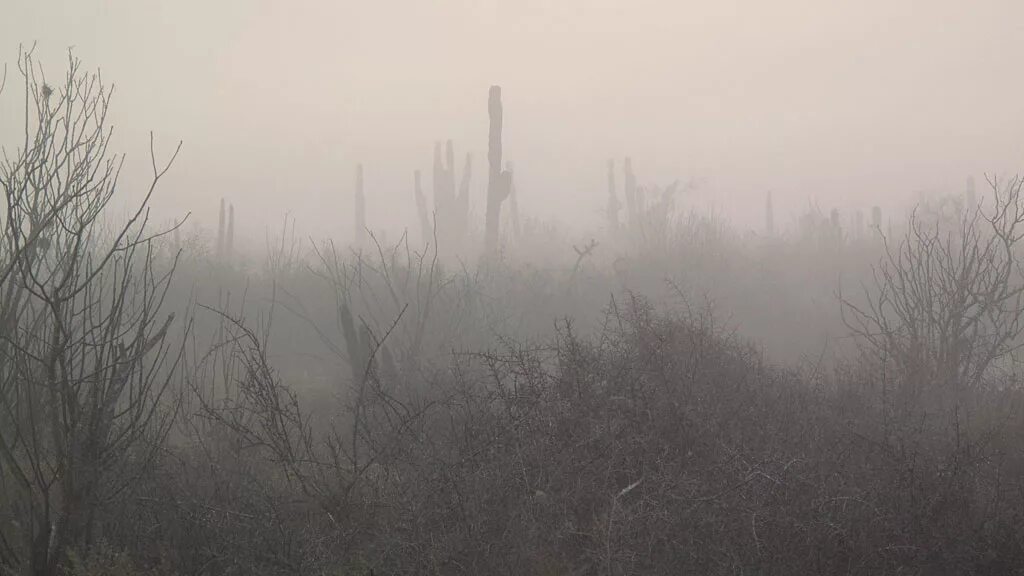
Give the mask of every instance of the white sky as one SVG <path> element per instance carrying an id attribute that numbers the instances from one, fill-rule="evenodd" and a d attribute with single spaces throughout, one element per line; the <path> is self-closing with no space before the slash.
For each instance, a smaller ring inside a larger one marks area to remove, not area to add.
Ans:
<path id="1" fill-rule="evenodd" d="M 351 182 L 356 161 L 365 162 L 370 224 L 395 230 L 417 227 L 412 199 L 412 170 L 423 169 L 428 183 L 434 139 L 454 138 L 458 157 L 469 148 L 476 156 L 475 206 L 483 207 L 487 86 L 504 86 L 506 157 L 515 161 L 524 210 L 584 226 L 596 225 L 605 200 L 605 161 L 632 154 L 641 183 L 697 176 L 708 183 L 696 202 L 713 202 L 743 223 L 760 217 L 764 192 L 772 189 L 785 218 L 813 196 L 823 207 L 887 205 L 916 189 L 960 189 L 968 173 L 1011 172 L 1024 168 L 1024 2 L 1009 0 L 474 0 L 341 0 L 336 2 L 247 0 L 0 0 L 0 61 L 8 64 L 8 89 L 0 98 L 0 141 L 10 143 L 20 115 L 16 78 L 10 77 L 20 43 L 38 42 L 36 55 L 52 76 L 60 72 L 66 47 L 117 85 L 114 115 L 119 147 L 130 155 L 125 187 L 136 188 L 147 171 L 147 133 L 152 129 L 165 150 L 181 138 L 185 148 L 156 203 L 162 214 L 193 210 L 202 222 L 213 223 L 220 195 L 236 203 L 241 231 L 256 241 L 290 209 L 306 234 L 350 237 Z"/>

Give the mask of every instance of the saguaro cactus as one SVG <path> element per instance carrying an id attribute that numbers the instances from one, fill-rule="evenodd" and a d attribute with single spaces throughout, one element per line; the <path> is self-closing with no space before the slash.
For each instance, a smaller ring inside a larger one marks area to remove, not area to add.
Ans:
<path id="1" fill-rule="evenodd" d="M 455 200 L 453 210 L 454 214 L 453 225 L 455 232 L 456 242 L 461 246 L 465 240 L 468 232 L 468 219 L 472 170 L 472 155 L 467 153 L 464 168 L 460 182 L 458 195 Z"/>
<path id="2" fill-rule="evenodd" d="M 363 175 L 363 166 L 360 162 L 356 167 L 354 205 L 354 240 L 357 247 L 365 246 L 366 228 L 364 184 Z"/>
<path id="3" fill-rule="evenodd" d="M 609 159 L 607 163 L 608 201 L 606 213 L 607 213 L 609 232 L 613 234 L 619 231 L 619 213 L 621 209 L 621 203 L 617 197 L 614 164 L 614 160 Z"/>
<path id="4" fill-rule="evenodd" d="M 347 304 L 343 302 L 340 308 L 340 322 L 343 332 L 349 364 L 353 381 L 359 386 L 364 382 L 364 378 L 372 369 L 371 362 L 373 351 L 373 343 L 369 332 L 365 325 L 357 325 Z"/>
<path id="5" fill-rule="evenodd" d="M 233 203 L 229 205 L 228 220 L 225 247 L 226 257 L 229 259 L 233 258 L 234 239 L 235 229 L 235 213 Z"/>
<path id="6" fill-rule="evenodd" d="M 434 242 L 447 253 L 454 251 L 464 244 L 468 226 L 469 199 L 472 170 L 471 155 L 467 154 L 464 169 L 457 194 L 454 143 L 449 139 L 445 144 L 443 154 L 440 142 L 435 142 L 434 148 L 432 181 L 433 185 L 433 215 L 427 208 L 427 200 L 422 188 L 420 171 L 415 171 L 415 195 L 424 245 Z"/>
<path id="7" fill-rule="evenodd" d="M 414 191 L 421 230 L 421 235 L 424 246 L 430 244 L 433 240 L 433 229 L 431 223 L 431 219 L 428 212 L 426 199 L 423 193 L 421 183 L 421 172 L 417 169 L 414 173 Z"/>
<path id="8" fill-rule="evenodd" d="M 455 200 L 456 194 L 456 180 L 455 171 L 454 148 L 453 140 L 446 140 L 445 151 L 445 161 L 443 175 L 443 190 L 444 194 L 443 199 L 445 203 L 445 211 L 450 212 Z"/>
<path id="9" fill-rule="evenodd" d="M 225 201 L 222 197 L 220 201 L 219 218 L 218 231 L 216 249 L 216 256 L 218 261 L 223 260 L 224 253 L 225 233 Z"/>
<path id="10" fill-rule="evenodd" d="M 449 252 L 461 243 L 464 225 L 459 222 L 464 220 L 460 203 L 462 199 L 456 196 L 456 178 L 454 146 L 452 140 L 446 140 L 443 157 L 440 143 L 435 143 L 433 173 L 434 215 L 434 221 L 439 247 Z M 468 181 L 464 179 L 465 185 L 468 191 Z M 465 202 L 468 209 L 468 195 Z"/>
<path id="11" fill-rule="evenodd" d="M 877 205 L 872 207 L 871 218 L 871 227 L 875 230 L 881 232 L 882 218 L 881 208 Z"/>
<path id="12" fill-rule="evenodd" d="M 510 213 L 513 232 L 513 237 L 517 239 L 521 236 L 521 225 L 517 191 L 515 179 L 514 165 L 512 161 L 507 162 L 505 171 L 508 175 Z"/>
<path id="13" fill-rule="evenodd" d="M 454 176 L 453 143 L 449 139 L 445 146 L 445 151 L 443 156 L 441 142 L 434 143 L 433 179 L 434 210 L 436 219 L 444 220 L 454 199 Z"/>
<path id="14" fill-rule="evenodd" d="M 632 161 L 630 157 L 626 157 L 624 161 L 624 194 L 626 198 L 628 223 L 631 230 L 634 230 L 637 226 L 636 186 L 636 181 L 632 166 Z"/>
<path id="15" fill-rule="evenodd" d="M 485 248 L 488 254 L 496 254 L 498 247 L 499 230 L 501 203 L 508 198 L 511 192 L 511 175 L 506 171 L 502 171 L 502 141 L 503 111 L 500 86 L 492 86 L 489 91 L 488 108 L 490 120 L 488 158 L 489 169 L 487 203 L 485 225 Z"/>
<path id="16" fill-rule="evenodd" d="M 841 244 L 843 241 L 843 232 L 839 210 L 836 207 L 830 210 L 829 225 L 829 230 L 832 242 L 836 244 Z"/>
<path id="17" fill-rule="evenodd" d="M 443 185 L 442 185 L 444 168 L 443 164 L 441 143 L 435 140 L 433 148 L 433 161 L 431 173 L 432 177 L 433 211 L 435 218 L 438 211 L 443 202 L 441 198 Z"/>

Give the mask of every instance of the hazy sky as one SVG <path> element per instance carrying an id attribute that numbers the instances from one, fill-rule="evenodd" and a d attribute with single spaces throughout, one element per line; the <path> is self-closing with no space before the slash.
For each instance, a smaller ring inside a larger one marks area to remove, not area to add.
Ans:
<path id="1" fill-rule="evenodd" d="M 52 76 L 60 71 L 66 47 L 117 85 L 114 116 L 120 149 L 130 153 L 126 186 L 135 186 L 147 168 L 145 150 L 149 129 L 167 150 L 180 138 L 185 147 L 156 204 L 163 213 L 193 210 L 202 222 L 213 223 L 220 195 L 236 203 L 242 232 L 257 240 L 290 209 L 308 234 L 350 237 L 353 164 L 365 162 L 369 224 L 396 230 L 416 227 L 411 171 L 420 167 L 429 180 L 433 140 L 453 137 L 459 157 L 470 148 L 476 159 L 475 207 L 482 212 L 489 84 L 504 86 L 506 158 L 514 160 L 525 211 L 595 225 L 605 201 L 605 161 L 632 154 L 642 183 L 697 176 L 707 183 L 693 202 L 712 202 L 744 219 L 761 211 L 764 191 L 772 189 L 787 214 L 812 196 L 824 207 L 883 204 L 917 189 L 959 189 L 967 174 L 1024 169 L 1024 3 L 1017 0 L 672 0 L 340 0 L 335 2 L 247 0 L 0 0 L 0 61 L 13 67 L 19 43 L 38 42 L 36 55 Z M 11 77 L 0 103 L 0 140 L 9 143 L 21 111 Z"/>

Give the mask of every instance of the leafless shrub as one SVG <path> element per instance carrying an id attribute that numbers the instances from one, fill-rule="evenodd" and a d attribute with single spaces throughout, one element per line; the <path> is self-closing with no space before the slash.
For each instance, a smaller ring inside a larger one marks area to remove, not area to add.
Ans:
<path id="1" fill-rule="evenodd" d="M 174 315 L 164 312 L 164 300 L 176 263 L 157 264 L 151 234 L 147 230 L 148 202 L 178 151 L 160 168 L 151 141 L 152 181 L 143 201 L 125 223 L 109 228 L 106 209 L 115 192 L 122 158 L 108 156 L 110 91 L 97 76 L 84 73 L 78 60 L 69 54 L 68 69 L 59 85 L 47 85 L 29 50 L 20 54 L 18 69 L 24 82 L 26 115 L 23 145 L 0 164 L 0 184 L 6 203 L 0 260 L 0 567 L 42 575 L 56 574 L 66 559 L 67 549 L 88 546 L 102 536 L 100 518 L 105 508 L 126 495 L 152 461 L 175 410 L 168 393 L 181 356 L 168 337 Z"/>
<path id="2" fill-rule="evenodd" d="M 885 255 L 873 271 L 873 280 L 861 303 L 842 296 L 845 323 L 870 350 L 898 370 L 905 402 L 915 402 L 925 394 L 952 400 L 960 393 L 979 388 L 993 364 L 1019 347 L 1024 315 L 1024 290 L 1019 245 L 1024 233 L 1024 198 L 1020 195 L 1024 181 L 1017 177 L 1005 183 L 990 179 L 993 203 L 989 211 L 967 210 L 952 229 L 932 218 L 921 220 L 916 212 L 910 217 L 905 234 L 897 243 L 885 237 Z"/>

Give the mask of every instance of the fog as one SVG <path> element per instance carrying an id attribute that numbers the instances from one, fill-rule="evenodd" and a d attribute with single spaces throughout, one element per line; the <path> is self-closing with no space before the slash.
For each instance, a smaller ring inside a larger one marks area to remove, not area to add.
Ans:
<path id="1" fill-rule="evenodd" d="M 153 130 L 161 142 L 185 141 L 180 163 L 154 204 L 162 214 L 191 209 L 198 220 L 212 226 L 221 195 L 238 204 L 240 233 L 257 241 L 289 211 L 312 234 L 350 237 L 348 216 L 355 163 L 365 164 L 369 223 L 395 233 L 415 225 L 411 173 L 430 168 L 432 142 L 449 138 L 481 161 L 486 153 L 486 90 L 491 83 L 504 86 L 507 158 L 515 161 L 524 211 L 582 229 L 601 222 L 606 158 L 632 156 L 644 183 L 694 179 L 702 185 L 687 197 L 694 205 L 712 205 L 744 226 L 758 222 L 761 196 L 772 189 L 783 217 L 801 211 L 812 198 L 824 206 L 888 206 L 921 190 L 958 191 L 968 174 L 1015 172 L 1024 149 L 1019 131 L 1024 122 L 1020 46 L 1024 6 L 1011 0 L 819 2 L 815 1 L 721 2 L 478 0 L 295 2 L 182 0 L 177 2 L 4 0 L 0 16 L 0 52 L 12 66 L 19 45 L 36 44 L 38 60 L 57 71 L 67 47 L 116 85 L 114 116 L 119 148 L 130 153 L 126 183 L 144 178 L 147 131 Z M 0 101 L 0 131 L 6 143 L 20 102 L 10 90 Z M 473 203 L 482 207 L 483 187 L 477 185 Z"/>
<path id="2" fill-rule="evenodd" d="M 931 1 L 375 0 L 313 3 L 260 0 L 0 1 L 0 574 L 18 576 L 348 576 L 431 575 L 1024 574 L 1024 77 L 1024 2 Z"/>

